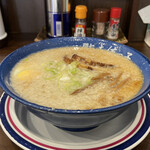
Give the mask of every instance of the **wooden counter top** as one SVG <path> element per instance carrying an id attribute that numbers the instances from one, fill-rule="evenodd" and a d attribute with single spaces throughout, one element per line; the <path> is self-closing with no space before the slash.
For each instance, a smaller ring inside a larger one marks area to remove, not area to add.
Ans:
<path id="1" fill-rule="evenodd" d="M 27 44 L 34 42 L 33 39 L 34 39 L 36 35 L 31 35 L 25 34 L 27 35 L 19 36 L 21 35 L 13 36 L 9 37 L 5 46 L 6 47 L 0 48 L 0 62 L 9 54 L 18 48 Z M 15 144 L 8 138 L 0 127 L 0 150 L 21 150 L 21 148 L 20 148 Z M 150 59 L 150 48 L 143 42 L 131 42 L 126 45 L 128 45 L 138 50 L 145 55 Z M 133 149 L 136 150 L 150 150 L 150 132 L 149 135 L 135 148 Z M 1 95 L 3 91 L 0 87 L 0 95 Z"/>

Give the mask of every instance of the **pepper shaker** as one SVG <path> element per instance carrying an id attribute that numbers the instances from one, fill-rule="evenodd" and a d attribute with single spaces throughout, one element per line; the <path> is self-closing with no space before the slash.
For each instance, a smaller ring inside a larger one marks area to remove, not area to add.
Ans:
<path id="1" fill-rule="evenodd" d="M 110 17 L 110 21 L 108 30 L 107 34 L 107 38 L 111 40 L 117 40 L 119 36 L 119 28 L 120 22 L 121 12 L 121 8 L 117 7 L 113 7 L 111 8 Z"/>
<path id="2" fill-rule="evenodd" d="M 86 35 L 86 23 L 87 11 L 87 7 L 84 5 L 77 5 L 75 9 L 75 16 L 76 20 L 75 21 L 75 27 L 74 36 L 77 37 L 85 37 Z"/>
<path id="3" fill-rule="evenodd" d="M 92 29 L 92 37 L 105 38 L 106 30 L 108 26 L 109 16 L 109 9 L 102 8 L 98 8 L 93 10 L 93 14 Z"/>

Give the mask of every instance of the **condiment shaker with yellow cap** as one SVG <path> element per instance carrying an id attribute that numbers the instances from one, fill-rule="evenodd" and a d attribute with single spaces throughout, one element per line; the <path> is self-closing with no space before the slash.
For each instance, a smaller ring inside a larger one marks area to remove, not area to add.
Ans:
<path id="1" fill-rule="evenodd" d="M 86 23 L 87 11 L 87 7 L 84 5 L 77 5 L 75 9 L 75 19 L 76 17 L 75 25 L 74 36 L 77 37 L 85 37 L 86 35 Z"/>

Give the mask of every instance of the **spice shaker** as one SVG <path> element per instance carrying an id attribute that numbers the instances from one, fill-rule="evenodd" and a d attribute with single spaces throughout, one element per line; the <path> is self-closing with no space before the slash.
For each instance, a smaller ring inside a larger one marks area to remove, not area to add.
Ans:
<path id="1" fill-rule="evenodd" d="M 111 40 L 117 40 L 119 36 L 119 28 L 120 22 L 121 12 L 121 8 L 117 7 L 112 7 L 111 10 L 110 15 L 110 19 L 109 26 L 107 34 L 107 38 Z"/>
<path id="2" fill-rule="evenodd" d="M 106 33 L 106 30 L 108 26 L 109 16 L 109 11 L 110 13 L 109 9 L 101 8 L 96 8 L 98 9 L 94 9 L 93 12 L 92 28 L 92 35 L 93 37 L 104 38 Z"/>
<path id="3" fill-rule="evenodd" d="M 75 25 L 74 36 L 77 37 L 85 37 L 86 35 L 86 23 L 87 11 L 87 7 L 84 5 L 77 5 L 75 9 L 75 16 L 76 20 L 75 21 Z"/>
<path id="4" fill-rule="evenodd" d="M 69 15 L 70 11 L 69 13 L 70 9 L 69 11 L 70 6 L 69 4 L 69 0 L 45 0 L 45 7 L 46 13 L 45 11 L 46 17 L 46 24 L 47 36 L 50 37 L 56 37 L 65 36 L 69 36 L 70 26 L 69 28 L 70 22 Z"/>

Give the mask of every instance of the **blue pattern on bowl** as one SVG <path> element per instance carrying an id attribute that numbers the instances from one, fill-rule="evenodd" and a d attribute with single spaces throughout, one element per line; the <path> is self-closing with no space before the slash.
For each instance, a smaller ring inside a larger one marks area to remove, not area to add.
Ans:
<path id="1" fill-rule="evenodd" d="M 86 38 L 76 37 L 66 37 L 64 38 L 55 38 L 33 43 L 22 47 L 18 49 L 6 57 L 3 61 L 0 66 L 0 84 L 4 91 L 14 99 L 23 104 L 27 106 L 29 110 L 39 117 L 41 117 L 49 121 L 56 126 L 73 131 L 80 131 L 93 128 L 108 120 L 113 118 L 121 113 L 129 107 L 130 105 L 139 100 L 147 94 L 150 90 L 150 60 L 145 56 L 136 50 L 130 47 L 111 41 L 94 38 L 90 38 L 84 37 Z M 53 109 L 49 107 L 40 106 L 36 104 L 27 101 L 23 99 L 15 92 L 11 86 L 9 78 L 11 69 L 13 68 L 15 64 L 23 58 L 32 53 L 44 50 L 49 49 L 66 46 L 77 46 L 91 47 L 96 48 L 103 49 L 117 53 L 126 57 L 134 62 L 141 70 L 144 76 L 144 82 L 143 86 L 139 92 L 138 92 L 134 98 L 124 103 L 114 106 L 100 109 L 84 110 L 71 110 L 57 109 Z"/>

